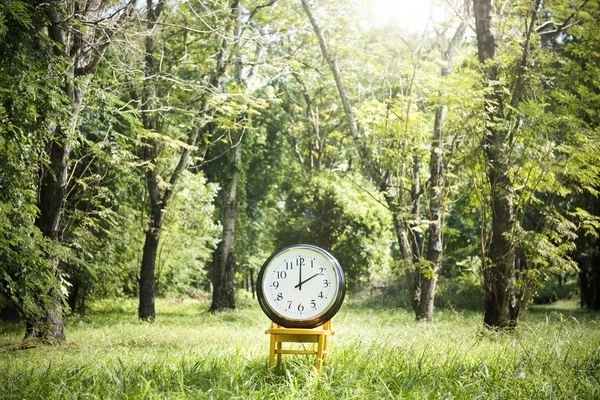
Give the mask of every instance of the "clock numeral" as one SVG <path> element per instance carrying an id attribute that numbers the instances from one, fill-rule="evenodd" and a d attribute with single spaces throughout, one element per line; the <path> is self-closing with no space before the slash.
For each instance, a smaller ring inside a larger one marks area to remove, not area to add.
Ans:
<path id="1" fill-rule="evenodd" d="M 324 286 L 325 288 L 329 287 L 330 283 L 328 280 L 324 280 Z"/>
<path id="2" fill-rule="evenodd" d="M 323 295 L 323 292 L 321 291 L 318 296 L 319 298 L 323 299 L 327 299 L 327 297 Z"/>
<path id="3" fill-rule="evenodd" d="M 288 305 L 287 310 L 290 310 L 292 305 L 292 301 L 288 301 Z"/>
<path id="4" fill-rule="evenodd" d="M 288 270 L 293 270 L 293 265 L 292 261 L 286 261 L 285 264 L 285 269 Z"/>
<path id="5" fill-rule="evenodd" d="M 277 279 L 284 279 L 288 276 L 287 275 L 286 271 L 277 271 Z"/>
<path id="6" fill-rule="evenodd" d="M 278 293 L 276 299 L 278 301 L 284 300 L 283 299 L 283 295 L 282 293 Z"/>
<path id="7" fill-rule="evenodd" d="M 276 289 L 279 287 L 279 282 L 277 281 L 273 281 L 271 285 L 273 287 Z"/>
<path id="8" fill-rule="evenodd" d="M 323 270 L 324 272 L 324 268 L 320 267 L 319 270 L 318 276 L 319 275 L 324 275 Z"/>
<path id="9" fill-rule="evenodd" d="M 311 303 L 310 304 L 312 309 L 316 308 L 316 304 L 315 300 L 311 300 Z"/>
<path id="10" fill-rule="evenodd" d="M 304 310 L 304 306 L 300 303 L 298 306 L 298 311 L 302 312 Z"/>
<path id="11" fill-rule="evenodd" d="M 296 265 L 300 267 L 302 267 L 305 263 L 305 259 L 302 257 L 298 257 L 296 260 Z"/>
<path id="12" fill-rule="evenodd" d="M 311 265 L 311 268 L 314 268 L 314 260 L 312 260 L 310 261 Z"/>

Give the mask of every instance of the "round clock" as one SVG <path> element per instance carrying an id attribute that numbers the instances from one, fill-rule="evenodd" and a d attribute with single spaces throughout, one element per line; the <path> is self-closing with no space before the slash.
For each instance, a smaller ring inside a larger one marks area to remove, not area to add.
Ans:
<path id="1" fill-rule="evenodd" d="M 258 275 L 257 288 L 257 295 L 260 306 L 265 313 L 273 322 L 288 328 L 313 328 L 321 325 L 331 319 L 337 312 L 341 306 L 345 295 L 345 278 L 344 273 L 338 261 L 327 251 L 312 245 L 301 244 L 286 247 L 274 253 L 263 265 Z"/>

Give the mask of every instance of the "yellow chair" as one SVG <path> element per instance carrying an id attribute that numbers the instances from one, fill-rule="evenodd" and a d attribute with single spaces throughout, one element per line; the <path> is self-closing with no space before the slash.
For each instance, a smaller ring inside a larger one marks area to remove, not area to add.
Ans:
<path id="1" fill-rule="evenodd" d="M 264 332 L 271 335 L 270 340 L 269 370 L 273 371 L 275 367 L 275 355 L 277 355 L 277 366 L 281 366 L 281 360 L 282 354 L 303 354 L 316 355 L 316 366 L 318 374 L 320 374 L 324 363 L 327 357 L 329 337 L 334 335 L 334 331 L 331 328 L 331 319 L 319 327 L 313 329 L 297 328 L 288 328 L 282 327 L 276 323 L 272 323 L 270 328 Z M 298 343 L 316 343 L 318 348 L 309 350 L 303 349 L 283 349 L 283 342 Z"/>

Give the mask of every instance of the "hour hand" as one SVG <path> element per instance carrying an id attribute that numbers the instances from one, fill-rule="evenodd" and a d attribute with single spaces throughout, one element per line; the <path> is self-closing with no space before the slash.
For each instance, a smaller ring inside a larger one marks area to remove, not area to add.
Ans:
<path id="1" fill-rule="evenodd" d="M 301 285 L 305 283 L 310 280 L 319 275 L 319 273 L 317 273 L 315 274 L 303 281 L 301 281 L 294 287 L 301 289 Z"/>

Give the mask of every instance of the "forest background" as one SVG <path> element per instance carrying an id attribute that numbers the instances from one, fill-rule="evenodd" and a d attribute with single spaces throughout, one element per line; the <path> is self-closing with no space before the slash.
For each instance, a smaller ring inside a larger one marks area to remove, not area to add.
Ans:
<path id="1" fill-rule="evenodd" d="M 599 191 L 600 179 L 600 6 L 593 0 L 430 2 L 419 25 L 417 16 L 396 20 L 377 17 L 365 2 L 251 1 L 30 1 L 13 0 L 0 3 L 0 312 L 3 319 L 22 318 L 27 339 L 64 342 L 64 318 L 69 313 L 83 313 L 93 301 L 126 297 L 138 299 L 138 318 L 157 321 L 155 298 L 206 297 L 213 312 L 236 308 L 236 293 L 252 291 L 258 269 L 273 251 L 288 244 L 311 243 L 330 250 L 345 269 L 351 296 L 388 296 L 395 306 L 410 308 L 417 319 L 433 320 L 435 306 L 481 310 L 486 328 L 513 330 L 527 304 L 575 297 L 583 308 L 600 309 Z"/>

